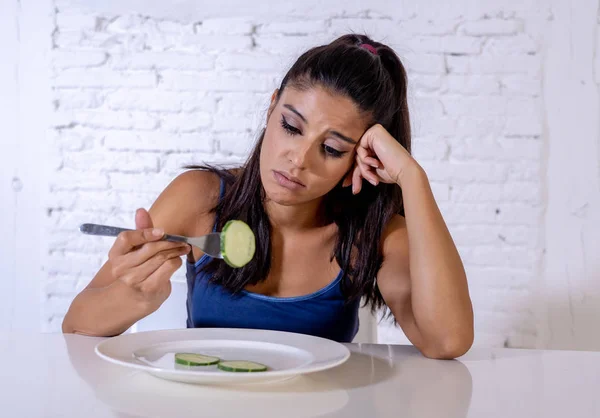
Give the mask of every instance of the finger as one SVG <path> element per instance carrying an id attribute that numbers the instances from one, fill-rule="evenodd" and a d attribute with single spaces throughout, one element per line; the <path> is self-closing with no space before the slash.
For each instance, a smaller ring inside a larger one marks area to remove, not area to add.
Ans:
<path id="1" fill-rule="evenodd" d="M 141 229 L 147 229 L 152 228 L 154 227 L 153 222 L 148 211 L 143 208 L 140 208 L 136 210 L 135 217 L 135 222 L 136 228 L 134 228 L 138 230 Z"/>
<path id="2" fill-rule="evenodd" d="M 358 165 L 354 168 L 353 176 L 352 177 L 352 190 L 353 194 L 358 194 L 360 191 L 362 187 L 362 180 L 360 166 L 359 168 Z"/>
<path id="3" fill-rule="evenodd" d="M 146 243 L 160 240 L 164 235 L 164 230 L 157 228 L 149 228 L 147 229 L 121 232 L 117 237 L 109 253 L 109 258 L 125 254 L 134 249 L 134 248 Z"/>
<path id="4" fill-rule="evenodd" d="M 170 282 L 170 279 L 175 272 L 180 268 L 183 263 L 180 257 L 176 257 L 168 260 L 161 264 L 141 285 L 143 291 L 150 292 L 154 292 L 161 288 L 161 287 L 165 286 L 165 283 Z"/>
<path id="5" fill-rule="evenodd" d="M 357 164 L 361 171 L 361 173 L 362 177 L 366 179 L 368 181 L 375 186 L 377 186 L 379 182 L 378 176 L 365 164 L 359 160 L 357 160 Z"/>
<path id="6" fill-rule="evenodd" d="M 191 251 L 191 247 L 185 243 L 177 243 L 166 241 L 160 241 L 158 242 L 153 242 L 147 243 L 138 249 L 127 254 L 127 265 L 133 267 L 141 265 L 149 260 L 156 255 L 162 252 L 172 250 L 184 252 L 187 254 Z"/>
<path id="7" fill-rule="evenodd" d="M 379 161 L 375 158 L 374 158 L 369 155 L 369 151 L 367 148 L 359 147 L 357 149 L 357 154 L 360 159 L 367 164 L 375 168 L 379 168 Z"/>
<path id="8" fill-rule="evenodd" d="M 181 261 L 180 257 L 186 254 L 183 249 L 179 248 L 171 249 L 159 252 L 142 264 L 129 269 L 129 271 L 120 279 L 130 285 L 145 281 L 164 264 L 175 258 L 179 259 Z"/>

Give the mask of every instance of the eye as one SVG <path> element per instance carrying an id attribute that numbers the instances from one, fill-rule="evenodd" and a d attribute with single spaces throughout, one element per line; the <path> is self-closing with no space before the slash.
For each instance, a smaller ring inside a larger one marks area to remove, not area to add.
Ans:
<path id="1" fill-rule="evenodd" d="M 299 134 L 301 134 L 301 131 L 288 123 L 285 118 L 286 117 L 282 115 L 281 124 L 282 128 L 286 131 L 286 133 L 292 136 Z"/>
<path id="2" fill-rule="evenodd" d="M 342 152 L 335 149 L 329 146 L 324 144 L 323 147 L 323 149 L 326 155 L 336 158 L 339 158 L 343 156 L 346 152 Z"/>

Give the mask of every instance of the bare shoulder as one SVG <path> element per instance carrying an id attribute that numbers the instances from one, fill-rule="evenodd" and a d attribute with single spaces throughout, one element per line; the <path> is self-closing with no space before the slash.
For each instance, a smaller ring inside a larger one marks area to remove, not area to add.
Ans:
<path id="1" fill-rule="evenodd" d="M 166 187 L 153 204 L 149 211 L 155 226 L 164 229 L 167 233 L 192 236 L 210 232 L 214 221 L 214 215 L 210 212 L 218 202 L 220 187 L 220 180 L 217 174 L 202 170 L 189 170 L 178 176 Z"/>

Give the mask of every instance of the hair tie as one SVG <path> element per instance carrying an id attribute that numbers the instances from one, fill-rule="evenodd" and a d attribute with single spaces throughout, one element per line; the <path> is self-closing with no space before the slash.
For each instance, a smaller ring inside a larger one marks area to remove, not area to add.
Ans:
<path id="1" fill-rule="evenodd" d="M 378 55 L 378 53 L 375 47 L 369 44 L 365 43 L 358 45 L 362 48 L 367 49 L 367 50 L 375 55 Z"/>

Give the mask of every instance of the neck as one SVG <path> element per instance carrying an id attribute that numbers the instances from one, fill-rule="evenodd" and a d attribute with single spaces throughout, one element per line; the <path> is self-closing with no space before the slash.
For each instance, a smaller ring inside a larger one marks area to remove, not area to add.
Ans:
<path id="1" fill-rule="evenodd" d="M 265 210 L 270 220 L 271 224 L 274 229 L 301 232 L 320 227 L 325 225 L 325 215 L 322 203 L 322 199 L 319 199 L 299 205 L 289 206 L 282 205 L 271 201 L 265 201 Z"/>

